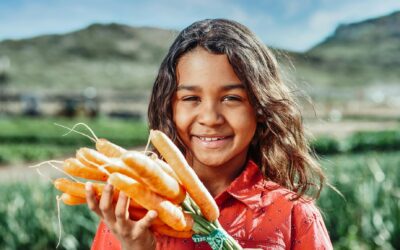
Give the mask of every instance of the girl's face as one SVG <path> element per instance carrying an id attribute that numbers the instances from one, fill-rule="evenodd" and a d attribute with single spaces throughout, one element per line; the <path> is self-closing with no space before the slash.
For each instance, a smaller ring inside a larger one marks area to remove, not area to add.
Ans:
<path id="1" fill-rule="evenodd" d="M 178 86 L 173 102 L 173 117 L 179 137 L 191 152 L 193 157 L 193 166 L 211 166 L 209 167 L 239 165 L 240 168 L 245 162 L 249 145 L 255 133 L 257 122 L 255 112 L 250 102 L 244 85 L 238 78 L 228 60 L 227 56 L 212 54 L 201 48 L 196 49 L 182 56 L 179 61 L 176 69 Z"/>

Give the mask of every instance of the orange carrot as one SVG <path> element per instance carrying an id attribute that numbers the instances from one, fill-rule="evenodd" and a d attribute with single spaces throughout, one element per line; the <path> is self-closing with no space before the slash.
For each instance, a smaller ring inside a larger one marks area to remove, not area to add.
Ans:
<path id="1" fill-rule="evenodd" d="M 86 199 L 81 197 L 71 195 L 67 193 L 63 193 L 61 196 L 61 200 L 65 203 L 64 204 L 72 206 L 77 205 L 86 204 Z"/>
<path id="2" fill-rule="evenodd" d="M 150 133 L 150 139 L 152 143 L 155 147 L 160 153 L 178 176 L 180 181 L 191 197 L 199 207 L 203 215 L 206 219 L 210 221 L 214 221 L 218 219 L 219 215 L 219 210 L 217 205 L 215 201 L 204 185 L 200 180 L 192 168 L 190 167 L 182 153 L 181 153 L 177 147 L 166 135 L 160 131 L 152 130 Z"/>
<path id="3" fill-rule="evenodd" d="M 178 177 L 174 171 L 167 163 L 160 159 L 154 159 L 157 164 L 168 174 L 172 177 L 179 182 L 179 178 Z"/>
<path id="4" fill-rule="evenodd" d="M 85 184 L 83 183 L 77 182 L 64 178 L 59 178 L 54 181 L 54 184 L 55 188 L 64 193 L 66 193 L 73 196 L 82 198 L 86 199 L 86 195 Z M 92 183 L 93 185 L 94 191 L 97 198 L 101 198 L 100 197 L 104 188 L 105 184 L 99 183 Z M 130 207 L 143 208 L 143 207 L 133 200 L 131 200 L 130 203 Z M 119 190 L 114 190 L 113 196 L 113 200 L 116 202 L 118 199 L 119 194 Z"/>
<path id="5" fill-rule="evenodd" d="M 152 226 L 151 228 L 153 232 L 156 232 L 165 235 L 177 238 L 188 238 L 192 236 L 193 232 L 191 228 L 187 228 L 186 227 L 184 231 L 177 231 L 173 229 L 167 225 L 158 218 L 157 218 L 152 221 Z M 134 220 L 139 220 L 141 219 L 147 214 L 148 210 L 144 209 L 132 208 L 130 206 L 129 210 L 129 214 L 131 219 Z M 184 215 L 191 216 L 187 214 L 186 214 Z"/>
<path id="6" fill-rule="evenodd" d="M 108 162 L 109 158 L 99 152 L 96 151 L 96 150 L 83 147 L 78 150 L 75 157 L 85 165 L 90 167 L 97 168 L 102 165 L 106 164 Z"/>
<path id="7" fill-rule="evenodd" d="M 191 230 L 191 228 L 186 229 L 188 230 L 182 231 L 177 231 L 166 225 L 159 218 L 155 218 L 152 222 L 152 225 L 161 230 L 155 230 L 159 233 L 163 233 L 164 235 L 173 236 L 188 235 Z M 64 203 L 64 204 L 72 206 L 86 204 L 86 199 L 79 197 L 70 195 L 66 193 L 61 194 L 61 199 Z M 129 210 L 129 215 L 132 220 L 139 220 L 143 218 L 146 214 L 148 210 L 141 208 L 134 207 L 130 206 L 128 212 Z M 182 233 L 185 232 L 187 233 Z M 170 234 L 173 233 L 172 235 Z"/>
<path id="8" fill-rule="evenodd" d="M 164 223 L 168 225 L 174 229 L 179 231 L 185 229 L 187 225 L 187 222 L 183 212 L 179 207 L 168 200 L 162 197 L 151 191 L 145 186 L 141 184 L 133 179 L 126 176 L 118 173 L 114 173 L 109 176 L 108 182 L 112 184 L 115 188 L 123 192 L 133 200 L 148 210 L 153 210 L 157 211 L 159 217 Z"/>
<path id="9" fill-rule="evenodd" d="M 104 172 L 99 169 L 88 167 L 83 164 L 78 160 L 74 158 L 70 158 L 64 161 L 63 170 L 73 176 L 92 180 L 105 181 L 107 180 L 108 176 L 108 174 Z"/>
<path id="10" fill-rule="evenodd" d="M 193 231 L 177 231 L 168 226 L 164 224 L 165 225 L 153 225 L 151 226 L 151 230 L 160 234 L 176 238 L 191 238 L 193 234 Z"/>
<path id="11" fill-rule="evenodd" d="M 130 217 L 130 219 L 135 220 L 137 220 L 136 221 L 141 219 L 147 214 L 148 210 L 141 208 L 129 207 L 128 209 Z M 159 219 L 160 218 L 156 218 L 152 221 L 152 225 L 164 225 L 166 224 Z M 132 202 L 132 199 L 131 200 Z"/>
<path id="12" fill-rule="evenodd" d="M 98 139 L 96 142 L 96 150 L 108 157 L 115 158 L 119 157 L 127 151 L 127 150 L 105 139 Z"/>
<path id="13" fill-rule="evenodd" d="M 129 210 L 130 218 L 134 220 L 138 220 L 144 217 L 148 211 L 148 210 L 141 208 L 133 207 L 129 207 Z M 191 231 L 194 223 L 193 219 L 191 215 L 187 213 L 184 213 L 184 215 L 186 222 L 186 226 L 180 231 Z M 152 225 L 167 225 L 157 217 L 157 218 L 153 220 Z M 132 200 L 133 199 L 129 200 L 132 201 Z"/>
<path id="14" fill-rule="evenodd" d="M 54 184 L 55 188 L 64 193 L 66 193 L 73 196 L 84 198 L 86 197 L 85 192 L 85 184 L 83 183 L 77 182 L 64 178 L 59 178 L 54 181 Z M 93 186 L 96 196 L 101 196 L 102 190 L 103 190 L 105 185 L 103 184 L 97 183 L 93 183 Z"/>
<path id="15" fill-rule="evenodd" d="M 158 194 L 167 198 L 177 204 L 179 204 L 184 200 L 186 196 L 186 192 L 176 180 L 162 170 L 157 163 L 147 156 L 142 153 L 132 151 L 128 151 L 128 152 L 121 156 L 122 161 L 141 177 L 141 180 L 147 185 L 149 189 Z"/>
<path id="16" fill-rule="evenodd" d="M 142 183 L 140 177 L 137 173 L 127 166 L 125 164 L 120 158 L 110 158 L 97 151 L 93 149 L 87 148 L 80 148 L 77 152 L 76 157 L 77 155 L 78 160 L 87 166 L 91 167 L 95 167 L 100 169 L 103 168 L 110 173 L 119 172 L 128 176 Z"/>
<path id="17" fill-rule="evenodd" d="M 111 159 L 109 159 L 110 161 L 105 165 L 103 165 L 104 169 L 106 169 L 110 174 L 113 173 L 117 172 L 128 176 L 142 183 L 141 177 L 134 171 L 124 163 L 121 159 L 115 158 Z"/>

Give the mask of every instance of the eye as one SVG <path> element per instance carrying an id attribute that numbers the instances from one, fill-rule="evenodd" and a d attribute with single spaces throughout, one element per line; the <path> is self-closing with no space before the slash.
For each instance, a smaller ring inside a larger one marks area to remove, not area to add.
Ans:
<path id="1" fill-rule="evenodd" d="M 201 99 L 197 96 L 185 96 L 181 98 L 182 101 L 193 102 L 199 101 Z"/>
<path id="2" fill-rule="evenodd" d="M 242 98 L 240 96 L 234 95 L 227 95 L 229 96 L 224 96 L 223 99 L 223 101 L 242 101 Z"/>

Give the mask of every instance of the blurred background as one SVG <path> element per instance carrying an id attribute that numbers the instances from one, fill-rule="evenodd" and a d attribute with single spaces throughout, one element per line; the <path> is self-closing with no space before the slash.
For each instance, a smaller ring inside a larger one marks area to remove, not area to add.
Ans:
<path id="1" fill-rule="evenodd" d="M 107 138 L 124 147 L 141 148 L 147 141 L 146 109 L 151 88 L 161 61 L 178 32 L 195 21 L 206 18 L 227 18 L 241 22 L 253 30 L 265 44 L 273 49 L 280 63 L 285 81 L 292 86 L 300 104 L 311 143 L 332 185 L 342 193 L 343 197 L 330 188 L 326 188 L 318 201 L 335 249 L 400 249 L 400 37 L 400 2 L 396 0 L 379 1 L 375 0 L 310 0 L 298 1 L 256 0 L 252 1 L 228 0 L 115 1 L 107 0 L 58 0 L 14 1 L 2 0 L 0 4 L 0 236 L 0 249 L 54 249 L 58 241 L 57 194 L 47 177 L 39 176 L 30 166 L 49 159 L 61 160 L 74 155 L 76 148 L 93 145 L 87 138 L 74 134 L 63 136 L 67 130 L 53 123 L 71 127 L 80 121 L 89 125 L 99 137 Z M 88 249 L 99 221 L 84 207 L 68 207 L 61 205 L 62 235 L 60 249 Z M 41 172 L 52 179 L 59 174 L 54 169 L 42 167 Z"/>

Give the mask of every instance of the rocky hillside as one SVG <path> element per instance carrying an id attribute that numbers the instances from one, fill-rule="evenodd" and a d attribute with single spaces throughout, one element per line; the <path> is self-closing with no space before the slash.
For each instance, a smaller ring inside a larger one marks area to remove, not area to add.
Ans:
<path id="1" fill-rule="evenodd" d="M 374 84 L 393 84 L 400 83 L 400 40 L 400 11 L 383 17 L 371 19 L 356 23 L 340 25 L 333 34 L 324 41 L 302 55 L 299 59 L 300 74 L 302 74 L 315 84 L 342 86 L 354 85 L 356 86 Z"/>

